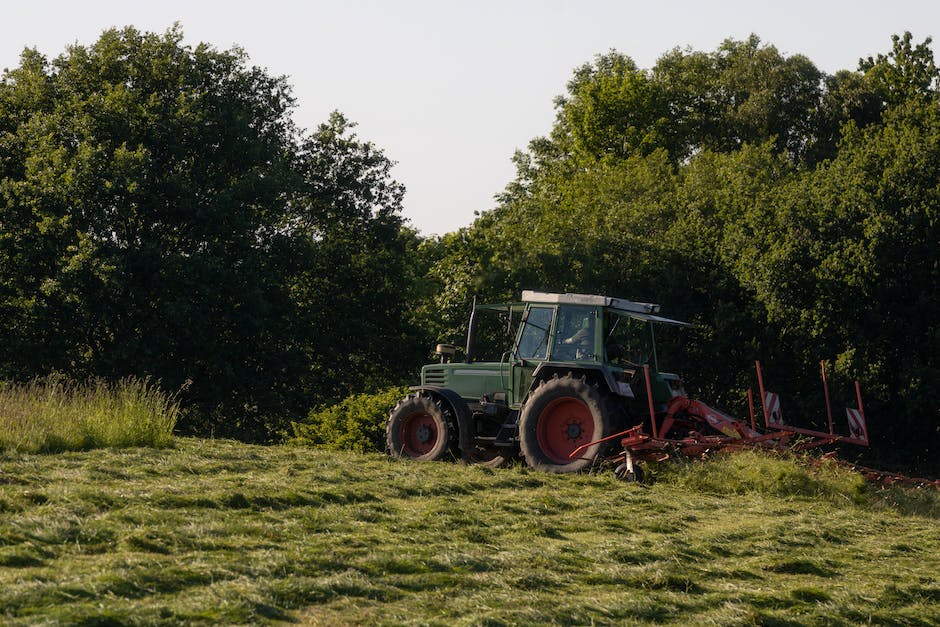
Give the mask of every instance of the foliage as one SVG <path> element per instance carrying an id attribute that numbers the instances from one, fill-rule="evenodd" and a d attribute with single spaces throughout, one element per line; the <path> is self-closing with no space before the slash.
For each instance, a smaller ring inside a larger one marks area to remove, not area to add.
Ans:
<path id="1" fill-rule="evenodd" d="M 714 494 L 686 487 L 680 478 L 662 478 L 649 485 L 620 483 L 610 475 L 548 475 L 520 467 L 494 470 L 456 464 L 395 462 L 380 454 L 364 455 L 285 446 L 251 446 L 229 441 L 180 438 L 173 449 L 106 450 L 56 456 L 0 455 L 0 617 L 10 626 L 43 623 L 244 624 L 283 622 L 342 624 L 583 624 L 786 624 L 934 624 L 940 621 L 937 515 L 912 514 L 850 498 L 818 498 L 797 487 L 775 493 L 729 490 Z M 748 482 L 748 471 L 725 464 L 730 458 L 706 462 L 713 479 L 724 472 L 732 484 Z M 816 476 L 792 461 L 771 459 L 765 464 L 789 476 Z"/>
<path id="2" fill-rule="evenodd" d="M 713 54 L 675 48 L 662 56 L 651 70 L 640 70 L 630 58 L 613 50 L 576 69 L 567 87 L 567 94 L 556 99 L 557 119 L 549 142 L 537 141 L 530 147 L 540 164 L 573 158 L 582 162 L 612 157 L 623 158 L 665 149 L 675 162 L 682 162 L 704 150 L 724 152 L 739 150 L 743 145 L 770 142 L 798 162 L 806 157 L 824 135 L 826 116 L 822 115 L 821 84 L 822 74 L 804 55 L 782 56 L 774 46 L 763 45 L 754 34 L 745 41 L 725 40 Z"/>
<path id="3" fill-rule="evenodd" d="M 39 453 L 82 450 L 106 447 L 114 448 L 139 446 L 166 447 L 173 444 L 173 430 L 180 410 L 175 396 L 168 395 L 147 379 L 124 378 L 114 384 L 98 380 L 81 386 L 56 375 L 35 379 L 23 385 L 0 383 L 0 451 Z"/>
<path id="4" fill-rule="evenodd" d="M 910 442 L 928 445 L 918 455 L 920 464 L 927 462 L 938 441 L 940 394 L 938 386 L 940 343 L 936 330 L 940 301 L 936 287 L 940 282 L 940 226 L 937 221 L 940 184 L 940 103 L 933 101 L 927 105 L 891 110 L 880 125 L 847 132 L 838 156 L 824 166 L 778 189 L 769 202 L 754 209 L 746 219 L 757 243 L 737 261 L 741 280 L 752 285 L 767 308 L 768 316 L 787 334 L 801 339 L 804 345 L 792 347 L 808 363 L 813 357 L 806 349 L 813 346 L 816 355 L 832 355 L 843 375 L 862 379 L 873 398 L 868 407 L 872 416 L 882 416 L 874 430 L 881 443 L 899 452 Z"/>
<path id="5" fill-rule="evenodd" d="M 389 177 L 391 164 L 376 147 L 355 137 L 353 124 L 337 113 L 309 134 L 297 129 L 290 118 L 294 102 L 287 80 L 250 66 L 244 51 L 184 46 L 179 26 L 159 35 L 129 28 L 105 31 L 92 46 L 74 45 L 52 62 L 30 49 L 0 83 L 0 376 L 21 380 L 58 370 L 77 377 L 153 376 L 173 390 L 191 382 L 179 399 L 186 409 L 179 425 L 185 431 L 266 440 L 313 404 L 337 400 L 367 382 L 380 385 L 395 380 L 401 367 L 390 348 L 411 339 L 401 295 L 410 283 L 405 263 L 415 236 L 403 230 L 400 209 L 403 188 Z"/>
<path id="6" fill-rule="evenodd" d="M 294 444 L 314 446 L 331 450 L 346 450 L 359 452 L 376 451 L 383 451 L 385 447 L 385 428 L 391 410 L 399 400 L 407 394 L 408 387 L 392 387 L 373 394 L 359 394 L 348 397 L 339 403 L 322 409 L 311 411 L 306 421 L 302 423 L 292 422 L 294 437 L 289 441 Z"/>

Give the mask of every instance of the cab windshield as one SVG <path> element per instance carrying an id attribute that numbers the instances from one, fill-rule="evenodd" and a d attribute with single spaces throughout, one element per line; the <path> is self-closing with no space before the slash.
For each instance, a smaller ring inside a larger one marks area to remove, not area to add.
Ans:
<path id="1" fill-rule="evenodd" d="M 520 337 L 517 356 L 522 359 L 545 359 L 547 355 L 550 332 L 555 308 L 549 307 L 532 307 L 528 310 Z"/>

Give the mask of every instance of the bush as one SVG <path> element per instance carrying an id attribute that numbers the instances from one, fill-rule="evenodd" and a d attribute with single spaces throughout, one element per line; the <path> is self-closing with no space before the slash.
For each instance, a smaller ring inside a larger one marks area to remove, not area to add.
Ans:
<path id="1" fill-rule="evenodd" d="M 0 383 L 0 449 L 29 453 L 52 452 L 110 447 L 153 446 L 163 448 L 172 444 L 172 434 L 179 412 L 178 404 L 174 396 L 165 394 L 148 379 L 125 378 L 113 384 L 100 380 L 84 384 L 71 382 L 58 375 L 33 380 L 26 384 Z"/>
<path id="2" fill-rule="evenodd" d="M 385 450 L 385 429 L 390 411 L 400 399 L 408 393 L 408 387 L 391 387 L 372 394 L 361 394 L 350 396 L 338 404 L 322 409 L 311 411 L 306 422 L 291 424 L 295 435 L 289 442 L 296 444 L 315 446 L 332 450 L 347 450 L 360 452 Z"/>

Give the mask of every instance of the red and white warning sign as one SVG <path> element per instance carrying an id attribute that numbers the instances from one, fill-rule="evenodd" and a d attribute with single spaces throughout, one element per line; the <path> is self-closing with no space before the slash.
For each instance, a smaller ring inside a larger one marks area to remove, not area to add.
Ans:
<path id="1" fill-rule="evenodd" d="M 868 441 L 867 432 L 864 416 L 859 409 L 846 408 L 846 412 L 848 421 L 849 431 L 851 437 L 859 440 Z"/>
<path id="2" fill-rule="evenodd" d="M 784 425 L 780 408 L 780 403 L 779 394 L 767 391 L 764 400 L 765 416 L 767 417 L 768 425 Z"/>

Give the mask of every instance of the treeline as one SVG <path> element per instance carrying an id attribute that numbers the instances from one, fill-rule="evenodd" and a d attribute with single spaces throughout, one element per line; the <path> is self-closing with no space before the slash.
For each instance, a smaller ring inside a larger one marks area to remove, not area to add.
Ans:
<path id="1" fill-rule="evenodd" d="M 669 315 L 697 322 L 697 330 L 665 338 L 663 362 L 683 374 L 694 395 L 742 414 L 755 358 L 761 358 L 793 418 L 825 415 L 816 377 L 819 359 L 830 359 L 836 392 L 849 399 L 851 378 L 861 379 L 878 462 L 936 467 L 940 443 L 938 194 L 940 179 L 940 97 L 930 40 L 916 45 L 909 34 L 894 38 L 887 54 L 861 60 L 857 69 L 826 75 L 801 55 L 786 56 L 755 38 L 727 41 L 713 52 L 673 49 L 647 70 L 614 50 L 577 69 L 560 98 L 552 131 L 515 156 L 518 174 L 499 197 L 497 207 L 459 231 L 437 238 L 420 238 L 401 220 L 402 187 L 389 177 L 389 160 L 338 114 L 310 133 L 294 127 L 289 84 L 249 65 L 243 52 L 184 46 L 178 28 L 158 36 L 130 29 L 106 32 L 93 46 L 73 46 L 52 62 L 29 50 L 0 86 L 0 377 L 19 380 L 54 371 L 78 377 L 152 376 L 179 393 L 185 409 L 181 425 L 187 432 L 275 440 L 291 419 L 357 392 L 412 381 L 432 341 L 461 339 L 473 294 L 484 300 L 513 300 L 523 288 L 609 294 L 662 303 Z"/>

